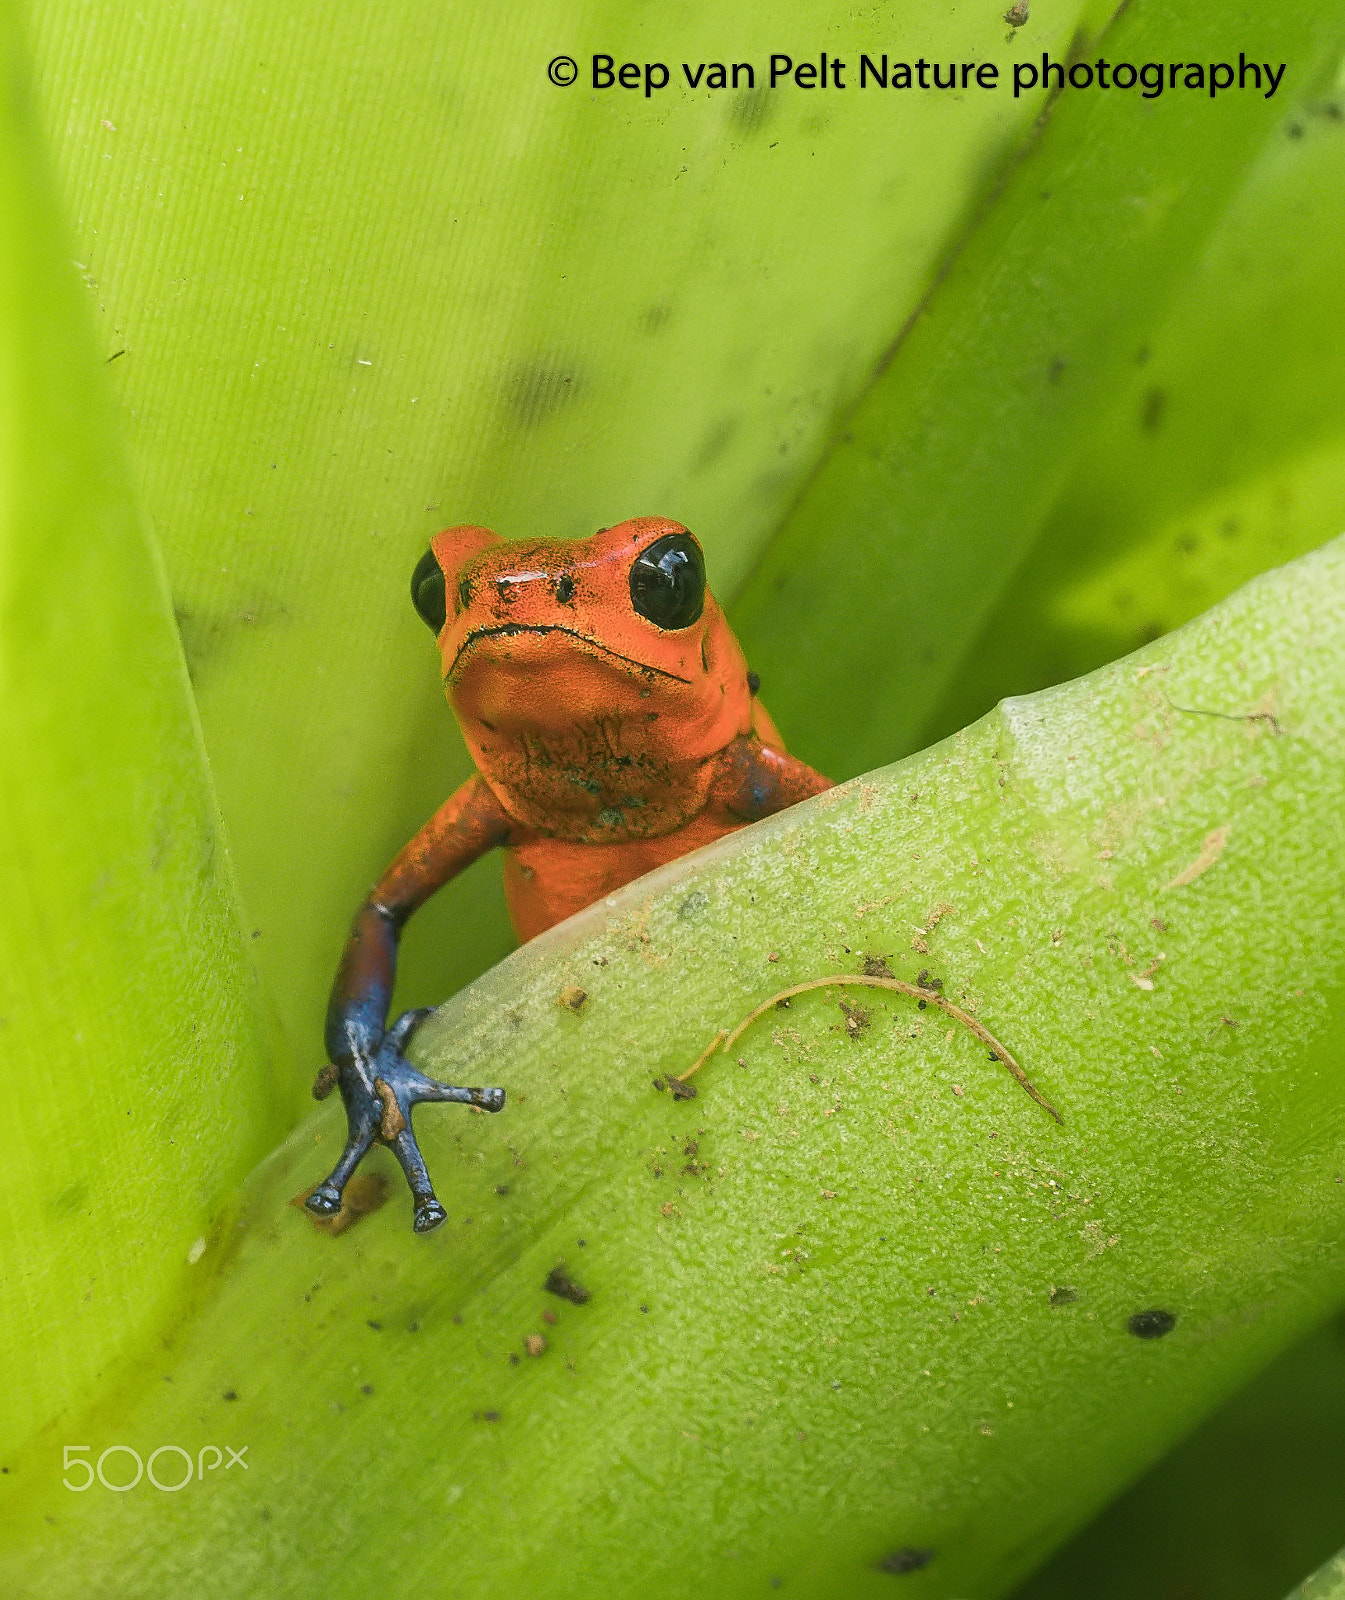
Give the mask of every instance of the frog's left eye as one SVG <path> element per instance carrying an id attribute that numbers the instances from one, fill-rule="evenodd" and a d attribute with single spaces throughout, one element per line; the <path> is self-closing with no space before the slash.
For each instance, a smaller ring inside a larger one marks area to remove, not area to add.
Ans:
<path id="1" fill-rule="evenodd" d="M 699 545 L 690 534 L 684 532 L 664 536 L 650 545 L 633 563 L 630 574 L 630 593 L 635 611 L 663 630 L 681 629 L 696 623 L 703 611 L 705 588 L 704 560 Z"/>
<path id="2" fill-rule="evenodd" d="M 414 570 L 411 582 L 411 596 L 417 613 L 436 636 L 442 631 L 446 621 L 446 603 L 445 578 L 432 549 L 427 549 Z"/>

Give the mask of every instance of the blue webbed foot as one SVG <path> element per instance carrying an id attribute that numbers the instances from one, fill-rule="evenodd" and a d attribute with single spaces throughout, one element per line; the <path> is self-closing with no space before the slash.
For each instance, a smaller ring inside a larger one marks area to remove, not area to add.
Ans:
<path id="1" fill-rule="evenodd" d="M 424 1102 L 454 1102 L 472 1105 L 494 1113 L 501 1109 L 505 1100 L 504 1089 L 458 1087 L 430 1078 L 411 1065 L 401 1052 L 429 1011 L 428 1007 L 404 1012 L 386 1032 L 376 1056 L 371 1059 L 353 1058 L 337 1067 L 337 1077 L 347 1115 L 349 1138 L 333 1172 L 307 1198 L 304 1206 L 317 1216 L 332 1216 L 341 1210 L 343 1190 L 361 1160 L 375 1141 L 386 1143 L 396 1155 L 414 1196 L 414 1231 L 427 1233 L 445 1221 L 447 1213 L 436 1197 L 411 1125 L 412 1108 Z"/>

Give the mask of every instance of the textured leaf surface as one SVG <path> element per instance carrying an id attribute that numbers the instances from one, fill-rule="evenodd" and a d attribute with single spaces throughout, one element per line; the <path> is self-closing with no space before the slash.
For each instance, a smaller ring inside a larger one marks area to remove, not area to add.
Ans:
<path id="1" fill-rule="evenodd" d="M 220 829 L 161 571 L 134 508 L 106 385 L 92 358 L 87 318 L 48 194 L 44 160 L 16 67 L 13 16 L 0 23 L 7 93 L 0 103 L 0 755 L 0 1050 L 9 1100 L 4 1203 L 0 1208 L 0 1366 L 8 1374 L 0 1407 L 0 1449 L 7 1451 L 84 1394 L 111 1362 L 182 1314 L 189 1247 L 209 1228 L 220 1201 L 283 1129 L 270 1099 L 251 974 L 244 960 Z"/>
<path id="2" fill-rule="evenodd" d="M 1297 93 L 1160 325 L 1142 340 L 1025 560 L 917 740 L 941 737 L 979 716 L 1006 692 L 1025 692 L 1086 672 L 1200 613 L 1252 574 L 1318 546 L 1324 533 L 1345 527 L 1345 280 L 1335 266 L 1345 248 L 1345 213 L 1337 202 L 1345 180 L 1345 81 Z"/>
<path id="3" fill-rule="evenodd" d="M 1286 1600 L 1340 1600 L 1345 1594 L 1345 1554 L 1340 1554 L 1302 1583 Z"/>
<path id="4" fill-rule="evenodd" d="M 1259 153 L 1308 102 L 1323 106 L 1345 41 L 1345 12 L 1136 4 L 1125 9 L 1094 52 L 1116 61 L 1221 59 L 1236 32 L 1248 59 L 1292 61 L 1295 86 L 1270 100 L 1252 94 L 1212 104 L 1204 95 L 1167 93 L 1139 109 L 1123 94 L 1065 94 L 939 287 L 817 470 L 741 595 L 733 614 L 749 656 L 775 694 L 785 725 L 809 728 L 820 769 L 848 776 L 916 746 L 938 709 L 951 683 L 970 675 L 988 704 L 974 658 L 984 629 L 1082 461 L 1094 468 L 1071 508 L 1075 541 L 1096 557 L 1091 522 L 1126 550 L 1145 525 L 1131 515 L 1155 476 L 1180 476 L 1186 466 L 1180 451 L 1135 473 L 1117 453 L 1118 438 L 1100 433 Z M 1169 342 L 1184 402 L 1198 410 L 1232 354 L 1197 382 L 1198 356 L 1217 340 L 1237 348 L 1249 319 L 1231 297 L 1207 301 L 1195 339 Z M 1236 444 L 1237 409 L 1269 404 L 1258 370 L 1249 362 L 1233 388 L 1214 392 L 1211 446 L 1199 466 L 1236 478 L 1245 461 Z M 1339 216 L 1328 183 L 1303 235 L 1300 207 L 1286 220 L 1305 262 L 1293 275 L 1300 284 L 1328 274 Z M 1001 612 L 1011 677 L 1035 647 L 1019 596 Z M 1322 295 L 1291 295 L 1288 340 L 1310 343 Z M 1262 275 L 1285 274 L 1279 236 L 1252 232 L 1248 249 Z M 1099 477 L 1128 486 L 1114 511 L 1099 511 L 1086 494 Z M 1160 627 L 1189 616 L 1145 584 L 1134 604 L 1153 602 Z M 1049 552 L 1036 572 L 1030 611 L 1054 597 Z M 811 663 L 806 675 L 789 670 L 802 652 Z"/>
<path id="5" fill-rule="evenodd" d="M 1014 1593 L 1014 1600 L 1131 1600 L 1140 1593 L 1152 1600 L 1186 1600 L 1195 1592 L 1230 1600 L 1279 1600 L 1300 1575 L 1317 1567 L 1345 1539 L 1345 1459 L 1339 1446 L 1345 1427 L 1345 1320 L 1338 1315 L 1274 1361 L 1136 1483 Z"/>
<path id="6" fill-rule="evenodd" d="M 286 1201 L 326 1167 L 339 1118 L 319 1114 L 259 1174 L 221 1260 L 217 1300 L 129 1392 L 84 1425 L 89 1446 L 256 1442 L 246 1475 L 216 1473 L 177 1496 L 51 1490 L 54 1451 L 33 1452 L 31 1513 L 55 1516 L 61 1549 L 42 1554 L 44 1593 L 157 1594 L 188 1570 L 201 1594 L 364 1592 L 394 1568 L 405 1590 L 444 1579 L 463 1595 L 589 1593 L 600 1570 L 604 1594 L 749 1595 L 780 1579 L 801 1594 L 887 1595 L 897 1551 L 934 1552 L 901 1580 L 916 1595 L 998 1594 L 1213 1403 L 1339 1298 L 1345 1194 L 1336 1182 L 1345 1102 L 1339 1045 L 1345 957 L 1341 925 L 1345 541 L 1252 584 L 1201 621 L 1089 679 L 1005 706 L 958 738 L 691 857 L 527 947 L 441 1010 L 418 1038 L 418 1058 L 445 1077 L 508 1081 L 512 1102 L 498 1119 L 421 1116 L 422 1137 L 453 1215 L 435 1236 L 414 1242 L 404 1194 L 337 1241 L 318 1237 Z M 1057 1129 L 967 1035 L 904 1000 L 868 1002 L 859 1027 L 822 994 L 799 999 L 702 1071 L 699 1098 L 677 1105 L 650 1085 L 779 985 L 859 965 L 868 953 L 909 979 L 925 968 L 1010 1046 L 1067 1119 Z M 582 1306 L 544 1292 L 556 1264 L 592 1293 Z M 589 996 L 577 1016 L 556 1002 L 575 983 Z"/>

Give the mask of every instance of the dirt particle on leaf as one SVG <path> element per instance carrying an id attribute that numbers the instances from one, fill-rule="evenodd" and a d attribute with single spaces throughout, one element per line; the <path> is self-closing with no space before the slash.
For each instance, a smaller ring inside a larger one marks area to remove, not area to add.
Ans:
<path id="1" fill-rule="evenodd" d="M 536 1358 L 543 1354 L 547 1347 L 547 1342 L 544 1336 L 538 1333 L 534 1333 L 524 1337 L 524 1348 L 528 1356 Z"/>
<path id="2" fill-rule="evenodd" d="M 576 1305 L 583 1305 L 591 1299 L 591 1292 L 586 1288 L 571 1278 L 565 1270 L 563 1264 L 558 1264 L 548 1275 L 543 1285 L 544 1290 Z"/>
<path id="3" fill-rule="evenodd" d="M 1191 884 L 1217 862 L 1222 855 L 1230 834 L 1229 826 L 1222 826 L 1209 831 L 1195 859 L 1164 886 L 1161 893 Z"/>
<path id="4" fill-rule="evenodd" d="M 1078 1292 L 1074 1287 L 1066 1285 L 1056 1285 L 1049 1290 L 1048 1299 L 1050 1306 L 1061 1306 L 1075 1303 L 1078 1299 Z"/>
<path id="5" fill-rule="evenodd" d="M 858 1005 L 842 1000 L 838 1003 L 845 1019 L 845 1030 L 850 1039 L 859 1039 L 870 1027 L 870 1018 L 868 1012 Z"/>
<path id="6" fill-rule="evenodd" d="M 895 976 L 889 966 L 887 958 L 881 955 L 866 954 L 864 960 L 863 975 L 871 977 L 879 977 L 891 979 Z"/>
<path id="7" fill-rule="evenodd" d="M 892 1551 L 877 1563 L 877 1570 L 891 1574 L 902 1575 L 922 1569 L 935 1557 L 934 1549 L 924 1549 L 908 1546 L 902 1546 Z"/>
<path id="8" fill-rule="evenodd" d="M 1176 1314 L 1162 1308 L 1155 1308 L 1132 1314 L 1127 1320 L 1126 1326 L 1129 1333 L 1135 1337 L 1147 1340 L 1158 1339 L 1171 1332 L 1175 1327 L 1177 1320 Z"/>
<path id="9" fill-rule="evenodd" d="M 501 1417 L 501 1413 L 497 1410 L 479 1410 L 472 1413 L 473 1420 L 478 1421 L 493 1423 L 500 1421 Z"/>
<path id="10" fill-rule="evenodd" d="M 580 1012 L 585 1005 L 588 997 L 586 991 L 576 985 L 568 985 L 561 990 L 557 998 L 559 1005 L 575 1013 Z"/>
<path id="11" fill-rule="evenodd" d="M 318 1101 L 324 1100 L 330 1093 L 335 1086 L 339 1078 L 339 1069 L 330 1063 L 320 1068 L 315 1078 L 312 1088 L 312 1097 Z"/>

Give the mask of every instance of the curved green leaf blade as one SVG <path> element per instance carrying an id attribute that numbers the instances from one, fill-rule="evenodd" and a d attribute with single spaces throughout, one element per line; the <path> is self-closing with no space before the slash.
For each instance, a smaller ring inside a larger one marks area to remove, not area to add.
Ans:
<path id="1" fill-rule="evenodd" d="M 921 732 L 921 744 L 945 735 L 983 713 L 1006 692 L 1026 692 L 1088 671 L 1202 612 L 1256 572 L 1293 558 L 1320 543 L 1323 531 L 1345 526 L 1345 281 L 1337 266 L 1345 247 L 1345 214 L 1338 201 L 1345 182 L 1345 87 L 1339 78 L 1329 91 L 1299 99 L 1250 174 L 1159 327 L 1154 329 L 1096 427 L 1029 555 Z"/>
<path id="2" fill-rule="evenodd" d="M 420 1134 L 452 1215 L 437 1235 L 413 1241 L 405 1193 L 337 1241 L 316 1237 L 285 1201 L 321 1173 L 342 1133 L 327 1108 L 258 1174 L 209 1309 L 125 1396 L 86 1419 L 78 1444 L 249 1448 L 247 1473 L 215 1471 L 179 1494 L 61 1490 L 55 1437 L 21 1464 L 31 1518 L 54 1517 L 61 1549 L 43 1539 L 43 1592 L 159 1593 L 187 1569 L 202 1595 L 362 1593 L 378 1582 L 479 1596 L 603 1594 L 750 1595 L 778 1579 L 803 1595 L 885 1596 L 899 1565 L 914 1595 L 998 1594 L 1256 1367 L 1340 1298 L 1345 937 L 1336 914 L 1345 868 L 1345 540 L 1249 586 L 1204 619 L 1088 679 L 1004 707 L 957 738 L 679 863 L 526 947 L 443 1009 L 417 1040 L 421 1062 L 455 1081 L 508 1081 L 512 1100 L 501 1117 L 420 1117 Z M 925 969 L 1012 1049 L 1066 1117 L 1057 1129 L 968 1035 L 902 998 L 862 997 L 863 1019 L 814 993 L 705 1066 L 697 1099 L 679 1105 L 650 1087 L 777 986 L 859 966 L 868 954 L 909 980 Z M 557 1262 L 592 1294 L 581 1306 L 543 1289 Z M 5 1571 L 21 1587 L 38 1558 L 12 1548 Z M 588 996 L 578 1015 L 557 1001 L 575 984 Z"/>
<path id="3" fill-rule="evenodd" d="M 1179 292 L 1257 155 L 1281 131 L 1291 100 L 1320 88 L 1345 49 L 1345 7 L 1246 14 L 1237 17 L 1238 48 L 1250 59 L 1290 63 L 1274 100 L 1250 92 L 1216 101 L 1182 88 L 1140 108 L 1123 93 L 1067 93 L 1056 102 L 1035 146 L 1015 169 L 821 464 L 734 608 L 740 636 L 786 726 L 810 730 L 810 757 L 820 769 L 845 776 L 912 748 L 974 648 L 997 601 L 1041 534 L 1042 527 L 1174 296 Z M 1222 60 L 1233 46 L 1229 14 L 1186 0 L 1180 5 L 1128 7 L 1102 36 L 1095 53 L 1116 62 Z M 1225 338 L 1237 337 L 1237 320 L 1221 324 Z M 792 670 L 802 653 L 810 671 Z"/>
<path id="4" fill-rule="evenodd" d="M 0 1449 L 10 1450 L 61 1411 L 86 1403 L 89 1387 L 131 1348 L 141 1348 L 183 1311 L 192 1245 L 208 1232 L 222 1199 L 279 1133 L 220 833 L 161 571 L 133 504 L 112 410 L 46 182 L 45 165 L 18 65 L 12 12 L 0 24 L 6 93 L 0 105 L 0 826 L 0 870 L 6 909 L 0 928 L 0 1046 L 10 1103 L 0 1235 L 0 1366 L 7 1375 L 0 1411 Z"/>
<path id="5" fill-rule="evenodd" d="M 1338 1313 L 1307 1338 L 1283 1353 L 1112 1503 L 1013 1594 L 1013 1600 L 1115 1600 L 1186 1600 L 1197 1592 L 1223 1600 L 1261 1600 L 1282 1594 L 1298 1575 L 1319 1565 L 1345 1530 L 1345 1323 Z"/>
<path id="6" fill-rule="evenodd" d="M 1341 1600 L 1345 1595 L 1345 1552 L 1341 1552 L 1326 1565 L 1304 1581 L 1286 1600 Z"/>

